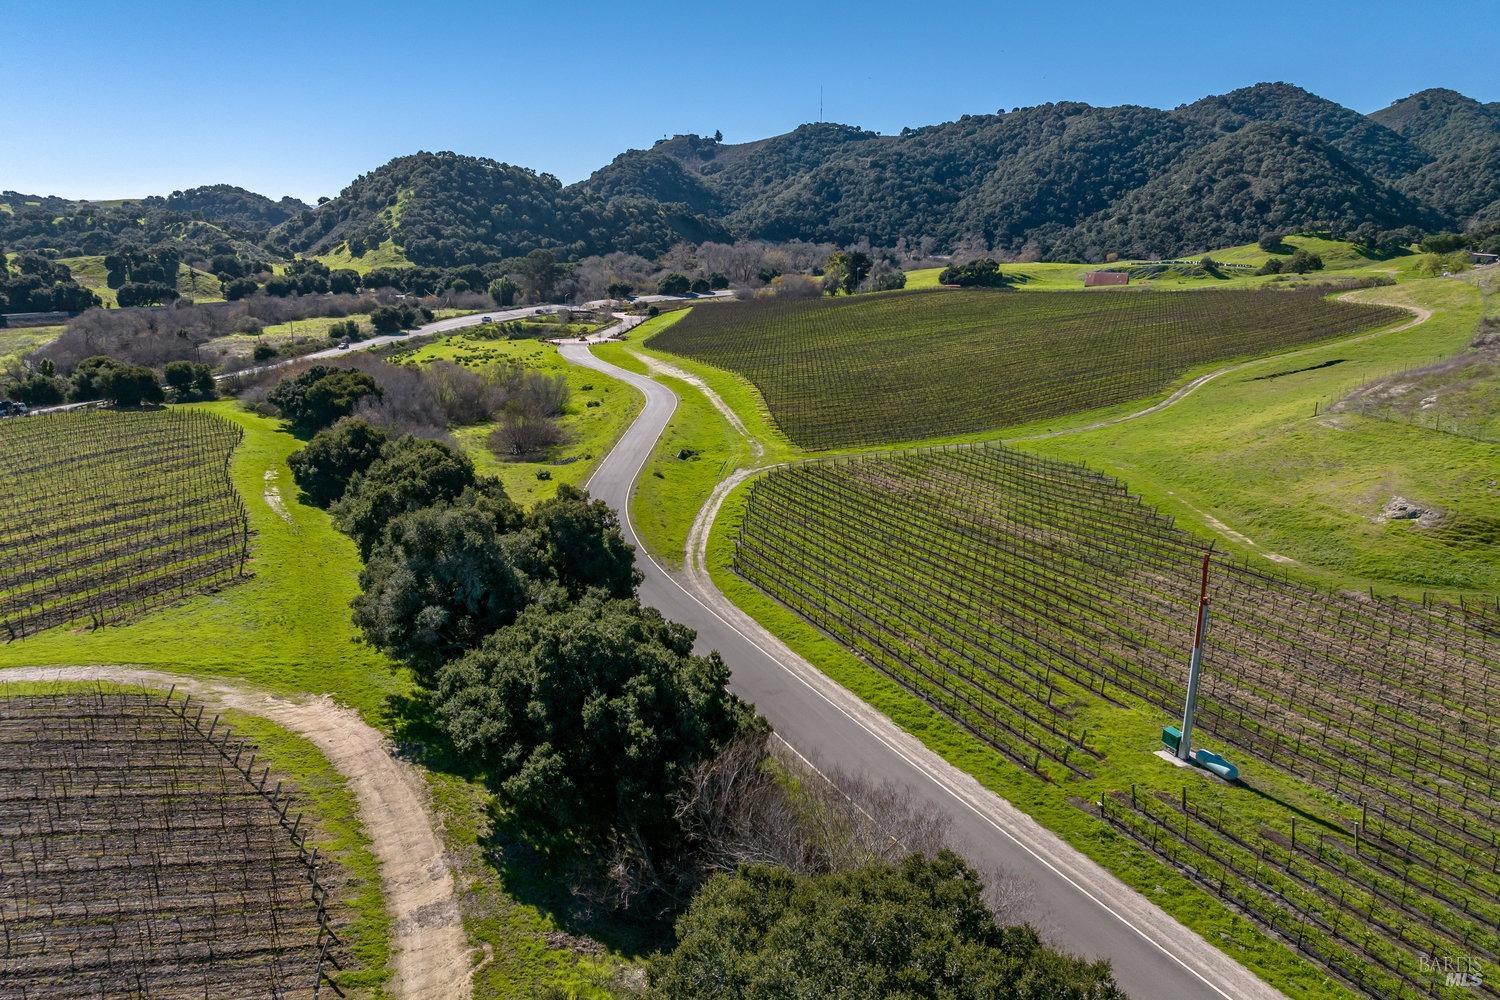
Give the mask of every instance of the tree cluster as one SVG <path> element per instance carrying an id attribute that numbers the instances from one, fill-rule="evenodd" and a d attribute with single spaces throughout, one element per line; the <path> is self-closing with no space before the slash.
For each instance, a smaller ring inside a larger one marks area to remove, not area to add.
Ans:
<path id="1" fill-rule="evenodd" d="M 640 606 L 633 595 L 639 576 L 612 510 L 569 486 L 525 514 L 506 496 L 498 481 L 477 476 L 467 457 L 438 441 L 389 436 L 360 421 L 346 420 L 316 436 L 291 462 L 294 475 L 310 499 L 330 504 L 336 521 L 367 557 L 353 617 L 371 643 L 412 667 L 420 682 L 432 691 L 439 718 L 455 748 L 490 778 L 512 823 L 539 847 L 579 857 L 605 857 L 620 851 L 668 855 L 675 849 L 677 796 L 698 768 L 754 723 L 753 713 L 726 691 L 727 670 L 718 658 L 692 654 L 693 633 Z"/>
<path id="2" fill-rule="evenodd" d="M 946 285 L 956 285 L 966 287 L 1005 287 L 1008 281 L 1001 271 L 999 263 L 991 258 L 979 258 L 965 263 L 950 265 L 942 270 L 939 276 L 939 283 Z"/>
<path id="3" fill-rule="evenodd" d="M 565 188 L 553 177 L 496 161 L 444 152 L 423 152 L 396 159 L 357 179 L 334 200 L 294 216 L 272 231 L 268 244 L 281 252 L 323 253 L 345 244 L 362 252 L 395 238 L 408 260 L 420 265 L 441 267 L 501 261 L 544 248 L 569 259 L 621 249 L 658 254 L 680 238 L 703 239 L 721 235 L 724 230 L 696 216 L 643 199 L 623 197 L 606 200 L 580 187 Z"/>
<path id="4" fill-rule="evenodd" d="M 677 923 L 677 948 L 651 965 L 650 978 L 656 995 L 681 1000 L 715 1000 L 726 995 L 748 1000 L 780 1000 L 787 997 L 938 997 L 955 1000 L 1124 1000 L 1104 962 L 1086 962 L 1049 949 L 1029 926 L 1000 927 L 983 900 L 980 879 L 956 855 L 945 851 L 932 858 L 913 854 L 901 862 L 804 877 L 776 867 L 753 866 L 710 880 Z"/>
<path id="5" fill-rule="evenodd" d="M 79 312 L 101 304 L 99 298 L 90 290 L 76 283 L 69 268 L 42 254 L 22 251 L 6 268 L 0 268 L 0 313 L 35 312 Z M 0 259 L 6 256 L 0 249 Z"/>
<path id="6" fill-rule="evenodd" d="M 1303 274 L 1323 269 L 1324 263 L 1320 255 L 1298 248 L 1284 259 L 1274 256 L 1270 258 L 1257 270 L 1256 274 Z"/>
<path id="7" fill-rule="evenodd" d="M 154 371 L 147 367 L 129 364 L 107 356 L 96 356 L 84 360 L 73 370 L 69 383 L 68 400 L 72 402 L 103 400 L 119 406 L 135 406 L 163 403 L 166 397 L 160 380 Z"/>
<path id="8" fill-rule="evenodd" d="M 379 397 L 381 389 L 368 374 L 347 368 L 315 365 L 277 383 L 266 398 L 291 424 L 294 429 L 302 433 L 313 433 L 351 414 L 358 403 L 368 397 Z"/>

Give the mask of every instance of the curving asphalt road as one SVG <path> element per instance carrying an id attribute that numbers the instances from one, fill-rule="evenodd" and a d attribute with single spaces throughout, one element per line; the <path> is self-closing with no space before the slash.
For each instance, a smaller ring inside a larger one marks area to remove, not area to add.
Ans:
<path id="1" fill-rule="evenodd" d="M 1134 998 L 1251 1000 L 1282 996 L 1223 953 L 963 772 L 957 770 L 794 653 L 717 593 L 689 575 L 671 572 L 652 558 L 638 538 L 629 517 L 628 500 L 635 481 L 677 406 L 677 396 L 663 385 L 598 359 L 585 344 L 562 344 L 561 351 L 570 362 L 599 371 L 636 387 L 646 398 L 644 409 L 592 475 L 587 489 L 619 511 L 624 533 L 642 557 L 641 600 L 697 631 L 699 650 L 717 649 L 732 670 L 731 689 L 757 706 L 791 747 L 816 765 L 907 786 L 927 805 L 949 816 L 953 844 L 982 872 L 1001 872 L 1029 887 L 1029 900 L 1013 918 L 1031 920 L 1049 940 L 1078 954 L 1111 960 L 1117 982 Z"/>

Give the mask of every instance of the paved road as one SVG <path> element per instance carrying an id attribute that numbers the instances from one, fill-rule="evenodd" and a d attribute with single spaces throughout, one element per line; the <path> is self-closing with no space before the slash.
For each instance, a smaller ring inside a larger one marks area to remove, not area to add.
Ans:
<path id="1" fill-rule="evenodd" d="M 620 512 L 624 533 L 642 557 L 641 600 L 697 630 L 699 650 L 718 649 L 732 670 L 732 690 L 755 704 L 792 748 L 822 768 L 835 769 L 909 786 L 921 799 L 950 818 L 953 843 L 983 872 L 1001 871 L 1029 885 L 1032 899 L 1020 917 L 1033 921 L 1049 939 L 1077 953 L 1111 959 L 1117 981 L 1132 997 L 1243 999 L 1280 996 L 1235 962 L 1030 819 L 931 752 L 807 663 L 717 595 L 695 592 L 692 578 L 668 571 L 644 550 L 628 517 L 628 498 L 633 484 L 676 407 L 676 396 L 665 386 L 597 359 L 584 344 L 565 344 L 561 352 L 571 362 L 606 373 L 639 389 L 647 405 L 592 476 L 587 488 Z"/>
<path id="2" fill-rule="evenodd" d="M 356 342 L 345 348 L 335 346 L 319 351 L 263 365 L 215 375 L 215 381 L 222 381 L 232 377 L 250 375 L 310 360 L 320 360 L 341 357 L 355 351 L 369 350 L 388 345 L 413 341 L 426 336 L 453 331 L 487 321 L 506 322 L 564 310 L 601 310 L 615 305 L 614 300 L 595 300 L 576 306 L 549 304 L 477 313 L 435 321 L 409 331 L 379 336 Z M 644 295 L 634 297 L 631 302 L 648 304 L 668 301 L 699 300 L 732 296 L 733 291 L 721 290 L 698 296 Z M 645 320 L 622 313 L 614 313 L 620 323 L 582 340 L 589 342 L 601 342 Z M 103 405 L 98 401 L 86 401 L 31 409 L 30 414 L 53 413 Z"/>

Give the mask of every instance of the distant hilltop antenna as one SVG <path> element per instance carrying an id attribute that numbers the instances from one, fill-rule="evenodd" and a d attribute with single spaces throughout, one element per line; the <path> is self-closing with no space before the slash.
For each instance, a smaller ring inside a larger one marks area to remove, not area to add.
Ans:
<path id="1" fill-rule="evenodd" d="M 824 95 L 823 86 L 820 84 L 819 95 L 819 102 L 818 121 L 822 123 L 824 115 Z"/>

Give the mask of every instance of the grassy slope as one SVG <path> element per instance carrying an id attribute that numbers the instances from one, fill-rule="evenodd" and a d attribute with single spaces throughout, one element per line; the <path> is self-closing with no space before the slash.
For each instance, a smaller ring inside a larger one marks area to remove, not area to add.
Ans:
<path id="1" fill-rule="evenodd" d="M 1423 591 L 1492 594 L 1500 590 L 1500 550 L 1486 534 L 1485 519 L 1500 515 L 1500 497 L 1491 486 L 1494 445 L 1353 415 L 1314 416 L 1352 389 L 1375 378 L 1451 356 L 1466 344 L 1481 309 L 1479 294 L 1469 281 L 1426 279 L 1356 292 L 1358 299 L 1435 308 L 1435 319 L 1410 330 L 1353 344 L 1334 342 L 1299 355 L 1286 365 L 1269 358 L 1213 382 L 1162 413 L 1088 433 L 1017 445 L 1103 468 L 1199 534 L 1219 536 L 1230 549 L 1253 554 L 1278 553 L 1303 565 L 1279 564 L 1281 569 L 1320 585 L 1418 595 Z M 777 436 L 756 389 L 740 377 L 646 348 L 669 362 L 707 377 L 759 438 Z M 1404 523 L 1376 524 L 1372 519 L 1394 493 L 1464 515 L 1449 544 L 1446 534 Z M 1019 438 L 1128 414 L 1141 409 L 1144 401 L 1131 402 L 1027 425 L 924 442 L 939 443 Z M 678 503 L 643 537 L 652 551 L 676 557 L 695 512 Z M 1350 270 L 1370 264 L 1348 245 L 1293 237 Z M 1344 358 L 1330 368 L 1256 381 L 1252 377 Z M 1183 374 L 1168 392 L 1225 365 L 1216 362 Z M 1258 543 L 1249 547 L 1213 525 L 1210 516 Z M 795 457 L 795 452 L 773 450 L 773 458 Z M 1031 265 L 1059 269 L 1081 265 Z M 632 508 L 647 506 L 639 495 Z M 1403 265 L 1421 255 L 1399 258 Z M 651 523 L 643 512 L 637 524 Z"/>
<path id="2" fill-rule="evenodd" d="M 327 337 L 331 325 L 351 319 L 361 322 L 368 334 L 368 314 L 353 314 L 347 317 L 315 317 L 266 326 L 260 334 L 238 333 L 215 338 L 204 345 L 204 349 L 221 358 L 244 360 L 251 358 L 256 344 L 265 343 L 281 351 L 299 342 L 309 345 L 306 350 L 321 349 L 333 346 L 334 342 Z"/>
<path id="3" fill-rule="evenodd" d="M 191 673 L 240 677 L 275 692 L 329 692 L 375 723 L 384 719 L 386 696 L 410 691 L 410 679 L 376 651 L 359 643 L 346 608 L 357 590 L 358 557 L 353 543 L 335 529 L 326 513 L 300 504 L 285 460 L 302 442 L 279 430 L 279 422 L 245 412 L 231 401 L 201 405 L 245 427 L 246 436 L 231 462 L 231 476 L 248 509 L 254 536 L 250 579 L 219 592 L 198 597 L 130 623 L 93 631 L 53 630 L 0 647 L 0 666 L 87 663 L 132 663 Z M 280 518 L 265 500 L 266 472 L 272 472 L 291 522 Z"/>
<path id="4" fill-rule="evenodd" d="M 642 399 L 634 389 L 604 375 L 566 363 L 553 344 L 535 340 L 489 340 L 458 333 L 423 346 L 408 356 L 418 363 L 439 358 L 479 366 L 492 363 L 514 363 L 548 375 L 563 375 L 573 394 L 562 422 L 570 440 L 543 461 L 508 461 L 499 459 L 486 445 L 493 423 L 458 429 L 454 435 L 482 473 L 499 476 L 512 498 L 525 507 L 553 496 L 560 484 L 582 485 L 642 407 Z M 546 481 L 537 478 L 540 471 L 551 476 Z"/>
<path id="5" fill-rule="evenodd" d="M 1288 249 L 1273 255 L 1262 250 L 1255 243 L 1210 251 L 1208 255 L 1221 264 L 1240 264 L 1258 268 L 1273 256 L 1284 259 L 1300 248 L 1323 257 L 1325 270 L 1302 276 L 1255 275 L 1247 272 L 1225 271 L 1221 277 L 1168 275 L 1144 281 L 1135 281 L 1133 286 L 1167 290 L 1185 290 L 1215 287 L 1229 288 L 1305 282 L 1318 283 L 1339 279 L 1388 276 L 1398 278 L 1412 277 L 1433 255 L 1411 253 L 1385 259 L 1366 256 L 1352 244 L 1316 236 L 1287 236 L 1282 242 Z M 1002 272 L 1018 279 L 1017 288 L 1029 291 L 1045 291 L 1083 288 L 1083 275 L 1088 271 L 1129 266 L 1130 260 L 1101 264 L 1053 263 L 1002 264 Z M 907 289 L 937 287 L 940 267 L 907 271 Z M 1203 255 L 1188 255 L 1182 259 L 1200 259 Z M 1101 288 L 1101 293 L 1110 293 L 1113 289 Z"/>
<path id="6" fill-rule="evenodd" d="M 107 285 L 107 275 L 102 254 L 71 258 L 59 258 L 58 263 L 67 265 L 76 282 L 89 288 L 98 295 L 107 307 L 117 306 L 116 290 Z M 215 275 L 180 264 L 176 287 L 182 295 L 196 302 L 222 301 L 222 287 Z"/>
<path id="7" fill-rule="evenodd" d="M 906 271 L 906 282 L 905 289 L 911 290 L 925 288 L 938 287 L 939 283 L 938 278 L 943 268 L 923 268 Z"/>
<path id="8" fill-rule="evenodd" d="M 1358 298 L 1414 304 L 1436 309 L 1433 320 L 1409 330 L 1351 345 L 1332 344 L 1300 355 L 1290 363 L 1267 359 L 1209 384 L 1168 410 L 1102 430 L 1019 445 L 1058 457 L 1088 463 L 1128 482 L 1145 499 L 1206 534 L 1215 533 L 1199 511 L 1213 516 L 1267 549 L 1306 564 L 1315 579 L 1327 585 L 1418 593 L 1423 589 L 1489 593 L 1500 591 L 1500 554 L 1494 544 L 1451 542 L 1447 531 L 1406 522 L 1376 523 L 1373 519 L 1395 494 L 1471 518 L 1500 518 L 1500 496 L 1493 487 L 1496 446 L 1422 429 L 1345 414 L 1315 414 L 1354 388 L 1383 375 L 1455 353 L 1467 343 L 1479 313 L 1479 296 L 1468 283 L 1436 279 L 1359 292 Z M 1253 378 L 1342 358 L 1340 365 L 1270 379 Z"/>
<path id="9" fill-rule="evenodd" d="M 1368 388 L 1352 405 L 1359 412 L 1500 444 L 1500 343 L 1493 343 L 1462 354 L 1446 363 L 1396 375 Z M 1464 273 L 1463 279 L 1479 288 L 1484 298 L 1486 319 L 1500 326 L 1500 268 L 1489 267 Z"/>
<path id="10" fill-rule="evenodd" d="M 23 355 L 57 338 L 64 330 L 64 326 L 39 326 L 14 328 L 0 327 L 0 369 L 19 360 Z"/>
<path id="11" fill-rule="evenodd" d="M 390 925 L 382 900 L 378 865 L 359 817 L 357 800 L 343 777 L 309 740 L 258 716 L 231 710 L 223 715 L 236 734 L 251 741 L 277 780 L 289 780 L 298 799 L 297 809 L 306 812 L 316 833 L 311 839 L 323 858 L 336 861 L 344 883 L 337 895 L 349 909 L 337 917 L 343 925 L 340 931 L 355 961 L 337 979 L 352 999 L 375 1000 L 388 996 L 387 987 L 391 976 Z M 113 690 L 118 686 L 91 682 L 0 682 L 0 697 L 74 690 Z"/>
<path id="12" fill-rule="evenodd" d="M 374 269 L 386 267 L 406 267 L 413 266 L 392 240 L 388 239 L 377 247 L 356 258 L 349 253 L 347 244 L 341 244 L 335 251 L 315 257 L 332 269 L 351 269 L 363 275 Z"/>
<path id="13" fill-rule="evenodd" d="M 334 528 L 327 513 L 300 503 L 285 459 L 303 443 L 280 429 L 279 422 L 243 411 L 231 401 L 203 405 L 246 428 L 246 437 L 232 460 L 231 475 L 248 508 L 253 532 L 253 578 L 217 593 L 198 597 L 131 623 L 94 632 L 54 630 L 0 647 L 0 666 L 95 663 L 139 664 L 177 673 L 241 678 L 276 693 L 328 693 L 388 732 L 397 725 L 394 701 L 414 693 L 410 675 L 358 639 L 347 608 L 356 591 L 360 563 L 353 544 Z M 519 878 L 536 879 L 515 864 L 489 856 L 477 838 L 483 835 L 489 795 L 479 783 L 436 772 L 428 774 L 445 840 L 463 873 L 465 927 L 474 942 L 491 947 L 497 964 L 477 979 L 476 1000 L 506 1000 L 556 989 L 573 998 L 606 998 L 601 982 L 622 962 L 613 951 L 592 958 L 547 943 L 560 924 L 544 904 L 518 901 L 508 887 Z M 291 523 L 282 520 L 263 498 L 266 471 L 273 471 Z"/>

